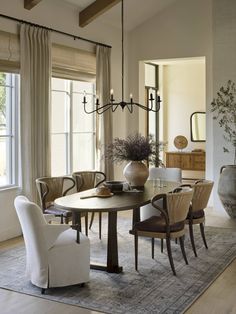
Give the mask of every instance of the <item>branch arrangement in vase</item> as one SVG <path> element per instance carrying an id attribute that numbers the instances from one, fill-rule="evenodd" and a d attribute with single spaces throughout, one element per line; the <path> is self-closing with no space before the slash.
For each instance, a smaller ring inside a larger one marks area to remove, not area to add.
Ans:
<path id="1" fill-rule="evenodd" d="M 218 120 L 220 127 L 222 127 L 224 132 L 224 139 L 232 145 L 234 149 L 234 166 L 236 163 L 236 98 L 235 100 L 236 94 L 236 88 L 235 83 L 230 80 L 227 83 L 226 87 L 222 86 L 217 93 L 217 97 L 213 99 L 211 104 L 212 108 L 211 110 L 214 114 L 213 119 Z M 229 152 L 229 149 L 227 147 L 223 147 L 224 152 Z"/>
<path id="2" fill-rule="evenodd" d="M 158 142 L 154 140 L 153 136 L 149 136 L 145 137 L 138 133 L 133 135 L 129 135 L 126 139 L 115 138 L 113 142 L 106 146 L 104 157 L 111 160 L 115 163 L 121 163 L 124 161 L 147 161 L 156 166 L 157 167 L 159 166 L 164 167 L 163 161 L 160 158 L 159 154 L 165 147 L 166 143 L 162 142 Z"/>

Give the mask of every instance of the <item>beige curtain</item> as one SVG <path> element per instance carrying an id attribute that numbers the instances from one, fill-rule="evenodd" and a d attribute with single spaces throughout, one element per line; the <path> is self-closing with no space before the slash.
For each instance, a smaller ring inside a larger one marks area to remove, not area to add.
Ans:
<path id="1" fill-rule="evenodd" d="M 107 179 L 112 180 L 114 177 L 114 168 L 112 163 L 107 160 L 103 158 L 105 148 L 107 144 L 111 143 L 113 138 L 112 131 L 112 121 L 111 110 L 107 110 L 107 111 L 100 115 L 97 114 L 97 126 L 96 130 L 97 142 L 97 156 L 98 166 L 99 170 L 105 172 Z M 110 48 L 101 46 L 97 46 L 96 51 L 96 86 L 97 96 L 99 97 L 99 101 L 101 105 L 105 104 L 109 102 L 110 94 Z"/>
<path id="2" fill-rule="evenodd" d="M 51 82 L 51 37 L 50 32 L 44 29 L 22 24 L 20 31 L 20 59 L 21 67 L 20 71 L 21 77 L 21 108 L 20 112 L 21 138 L 21 153 L 22 175 L 22 183 L 23 193 L 33 201 L 37 201 L 37 193 L 35 179 L 38 177 L 50 175 L 50 104 Z"/>

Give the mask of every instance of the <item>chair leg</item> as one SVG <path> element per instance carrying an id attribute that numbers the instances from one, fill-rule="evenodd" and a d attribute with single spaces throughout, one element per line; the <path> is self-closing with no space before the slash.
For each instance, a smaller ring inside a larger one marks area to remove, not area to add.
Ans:
<path id="1" fill-rule="evenodd" d="M 41 288 L 41 294 L 45 294 L 46 290 L 45 288 Z"/>
<path id="2" fill-rule="evenodd" d="M 91 217 L 89 228 L 90 229 L 91 229 L 93 222 L 95 213 L 93 211 Z"/>
<path id="3" fill-rule="evenodd" d="M 153 238 L 151 239 L 152 253 L 152 259 L 154 259 L 154 245 L 155 239 Z"/>
<path id="4" fill-rule="evenodd" d="M 63 224 L 63 214 L 61 214 L 60 217 L 60 223 Z"/>
<path id="5" fill-rule="evenodd" d="M 189 222 L 189 231 L 191 243 L 194 253 L 195 257 L 197 257 L 197 253 L 196 251 L 194 239 L 193 228 L 193 224 Z"/>
<path id="6" fill-rule="evenodd" d="M 101 241 L 101 237 L 102 223 L 102 212 L 99 212 L 99 238 Z"/>
<path id="7" fill-rule="evenodd" d="M 173 260 L 172 256 L 171 247 L 171 243 L 170 238 L 166 238 L 166 242 L 168 255 L 171 268 L 174 275 L 176 276 L 176 274 Z"/>
<path id="8" fill-rule="evenodd" d="M 201 234 L 204 244 L 206 248 L 207 250 L 208 248 L 205 236 L 204 229 L 204 224 L 202 223 L 200 223 L 200 228 Z"/>
<path id="9" fill-rule="evenodd" d="M 175 239 L 175 244 L 179 243 L 178 242 L 178 239 L 176 237 Z"/>
<path id="10" fill-rule="evenodd" d="M 86 213 L 85 216 L 85 233 L 87 237 L 88 235 L 88 213 Z"/>
<path id="11" fill-rule="evenodd" d="M 138 237 L 137 233 L 135 233 L 134 238 L 135 244 L 134 242 L 135 250 L 135 270 L 138 271 Z"/>
<path id="12" fill-rule="evenodd" d="M 185 250 L 184 243 L 184 236 L 183 236 L 179 238 L 180 245 L 182 253 L 183 256 L 185 261 L 186 265 L 188 265 L 188 262 Z"/>
<path id="13" fill-rule="evenodd" d="M 161 253 L 163 253 L 163 239 L 161 239 Z"/>

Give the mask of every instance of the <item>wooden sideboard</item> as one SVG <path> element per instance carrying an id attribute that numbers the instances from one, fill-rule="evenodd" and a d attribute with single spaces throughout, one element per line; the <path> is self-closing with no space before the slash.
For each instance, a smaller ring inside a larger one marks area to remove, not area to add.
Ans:
<path id="1" fill-rule="evenodd" d="M 199 152 L 166 152 L 166 167 L 169 168 L 180 168 L 183 170 L 189 170 L 204 171 L 205 169 L 205 154 L 204 150 Z"/>

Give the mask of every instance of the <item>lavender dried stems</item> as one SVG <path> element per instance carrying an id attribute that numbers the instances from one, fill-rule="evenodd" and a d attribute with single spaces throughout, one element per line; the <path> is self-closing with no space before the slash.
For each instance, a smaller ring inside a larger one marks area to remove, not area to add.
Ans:
<path id="1" fill-rule="evenodd" d="M 112 160 L 115 163 L 121 163 L 124 161 L 143 161 L 145 160 L 157 166 L 164 166 L 163 162 L 159 157 L 159 152 L 163 150 L 165 143 L 159 142 L 154 141 L 152 136 L 145 137 L 138 133 L 133 135 L 129 135 L 126 139 L 115 138 L 113 142 L 106 147 L 105 154 L 105 158 Z"/>

